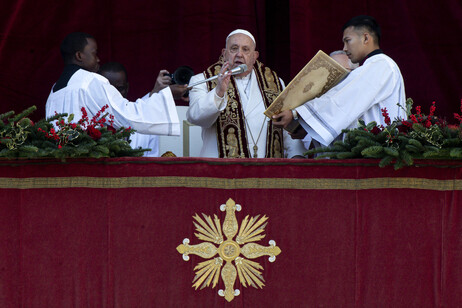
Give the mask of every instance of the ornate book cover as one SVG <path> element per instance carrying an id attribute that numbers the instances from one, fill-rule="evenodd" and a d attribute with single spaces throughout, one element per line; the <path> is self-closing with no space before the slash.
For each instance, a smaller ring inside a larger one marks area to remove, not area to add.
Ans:
<path id="1" fill-rule="evenodd" d="M 273 102 L 264 113 L 266 116 L 270 117 L 283 111 L 295 108 L 314 98 L 318 97 L 325 93 L 331 88 L 340 82 L 348 73 L 346 69 L 325 53 L 320 50 L 295 77 Z"/>

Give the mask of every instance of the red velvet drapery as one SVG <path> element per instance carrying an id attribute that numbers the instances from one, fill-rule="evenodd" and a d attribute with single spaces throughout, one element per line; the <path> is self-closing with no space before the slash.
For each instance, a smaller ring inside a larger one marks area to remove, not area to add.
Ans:
<path id="1" fill-rule="evenodd" d="M 438 112 L 452 120 L 452 112 L 457 111 L 462 97 L 462 62 L 459 55 L 461 47 L 460 34 L 462 30 L 462 8 L 459 0 L 450 0 L 425 2 L 409 0 L 382 1 L 358 0 L 341 3 L 332 0 L 318 1 L 295 0 L 266 2 L 237 0 L 232 2 L 190 1 L 126 1 L 116 0 L 88 1 L 22 1 L 1 2 L 0 10 L 0 113 L 12 110 L 20 111 L 33 104 L 39 108 L 35 118 L 43 118 L 45 102 L 52 85 L 61 73 L 62 63 L 59 53 L 59 45 L 64 36 L 72 31 L 84 31 L 93 34 L 97 39 L 102 62 L 117 61 L 123 62 L 129 71 L 130 89 L 129 97 L 133 99 L 142 96 L 151 88 L 159 70 L 165 68 L 173 72 L 179 65 L 189 65 L 197 72 L 201 72 L 218 58 L 226 36 L 234 28 L 244 28 L 254 33 L 263 62 L 277 71 L 287 84 L 319 49 L 328 52 L 342 48 L 340 27 L 351 17 L 360 14 L 370 14 L 377 18 L 383 29 L 383 42 L 381 47 L 397 62 L 403 73 L 408 97 L 412 97 L 418 105 L 429 106 L 433 100 L 437 101 Z"/>
<path id="2" fill-rule="evenodd" d="M 372 307 L 457 307 L 462 305 L 462 216 L 461 206 L 462 176 L 460 163 L 418 162 L 419 166 L 396 171 L 391 168 L 378 168 L 375 161 L 325 161 L 260 159 L 235 160 L 155 159 L 74 160 L 64 163 L 45 160 L 24 162 L 0 160 L 0 306 L 5 307 Z M 187 237 L 193 245 L 204 241 L 197 240 L 192 217 L 196 214 L 216 215 L 223 223 L 224 213 L 218 209 L 230 197 L 242 206 L 242 210 L 235 213 L 239 223 L 247 216 L 265 215 L 269 218 L 260 244 L 265 246 L 273 239 L 282 251 L 273 264 L 265 256 L 254 260 L 262 265 L 265 285 L 262 289 L 246 288 L 237 281 L 234 287 L 242 293 L 228 304 L 216 291 L 224 288 L 221 279 L 216 289 L 193 290 L 194 267 L 205 259 L 193 255 L 186 263 L 175 249 Z"/>

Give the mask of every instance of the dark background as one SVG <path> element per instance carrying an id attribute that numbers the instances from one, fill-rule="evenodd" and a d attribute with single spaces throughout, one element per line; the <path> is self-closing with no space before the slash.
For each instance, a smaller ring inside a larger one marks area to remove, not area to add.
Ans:
<path id="1" fill-rule="evenodd" d="M 41 1 L 3 1 L 0 5 L 0 114 L 12 110 L 18 112 L 32 105 L 39 107 L 32 118 L 38 119 L 44 117 L 44 106 L 51 87 L 60 75 L 63 66 L 58 47 L 65 35 L 73 31 L 83 31 L 94 35 L 97 40 L 101 62 L 118 61 L 125 65 L 129 73 L 130 89 L 129 98 L 134 99 L 143 95 L 151 89 L 160 69 L 168 69 L 172 74 L 178 66 L 189 65 L 198 73 L 217 60 L 228 33 L 237 28 L 247 29 L 254 34 L 262 61 L 277 71 L 287 84 L 320 48 L 327 53 L 343 48 L 341 26 L 352 16 L 366 14 L 376 17 L 383 31 L 382 49 L 398 63 L 404 77 L 407 97 L 412 97 L 417 105 L 422 105 L 426 114 L 432 101 L 437 101 L 437 114 L 446 116 L 449 121 L 454 122 L 452 112 L 460 112 L 462 72 L 462 61 L 460 56 L 462 32 L 462 3 L 458 0 L 430 1 L 396 0 L 384 1 L 356 0 L 344 2 L 329 0 L 318 1 L 302 0 L 278 1 L 240 0 L 222 2 L 201 0 L 191 1 L 102 0 L 98 1 L 83 0 L 77 1 L 47 0 Z"/>

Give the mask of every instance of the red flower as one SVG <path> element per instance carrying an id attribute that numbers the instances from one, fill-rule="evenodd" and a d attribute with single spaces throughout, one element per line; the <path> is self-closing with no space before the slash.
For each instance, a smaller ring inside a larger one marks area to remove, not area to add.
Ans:
<path id="1" fill-rule="evenodd" d="M 388 112 L 386 108 L 382 108 L 381 110 L 382 112 L 382 116 L 383 114 L 385 122 L 388 126 L 389 125 L 391 124 L 391 120 L 389 116 Z"/>
<path id="2" fill-rule="evenodd" d="M 109 121 L 108 121 L 110 125 L 114 125 L 114 117 L 111 113 L 109 116 Z"/>
<path id="3" fill-rule="evenodd" d="M 456 113 L 454 113 L 454 115 L 455 119 L 457 119 L 461 125 L 462 123 L 462 116 Z M 461 98 L 461 102 L 460 109 L 462 113 L 462 100 Z"/>
<path id="4" fill-rule="evenodd" d="M 434 102 L 436 101 L 432 102 L 432 107 L 431 105 L 430 110 L 429 117 L 432 117 L 433 116 L 436 109 L 436 105 L 435 107 L 436 102 Z"/>
<path id="5" fill-rule="evenodd" d="M 375 134 L 373 135 L 378 135 L 381 131 L 381 129 L 379 127 L 375 126 L 371 131 L 371 133 Z"/>
<path id="6" fill-rule="evenodd" d="M 107 128 L 107 130 L 112 132 L 112 134 L 115 134 L 116 133 L 116 129 L 111 125 L 108 125 Z"/>
<path id="7" fill-rule="evenodd" d="M 101 132 L 99 130 L 92 126 L 89 126 L 86 130 L 87 133 L 92 139 L 97 140 L 101 137 Z"/>
<path id="8" fill-rule="evenodd" d="M 397 127 L 397 128 L 400 133 L 407 134 L 409 130 L 410 129 L 406 126 L 404 125 L 400 125 L 398 126 Z"/>

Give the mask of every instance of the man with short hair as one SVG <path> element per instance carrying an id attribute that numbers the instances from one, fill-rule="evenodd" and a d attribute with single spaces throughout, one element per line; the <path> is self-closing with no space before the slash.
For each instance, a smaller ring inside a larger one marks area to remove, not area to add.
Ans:
<path id="1" fill-rule="evenodd" d="M 128 79 L 128 75 L 126 69 L 121 63 L 117 62 L 107 62 L 100 66 L 98 73 L 103 76 L 107 78 L 110 84 L 114 86 L 121 94 L 125 98 L 127 98 L 129 87 Z"/>
<path id="2" fill-rule="evenodd" d="M 146 99 L 139 99 L 134 103 L 129 102 L 109 82 L 106 78 L 96 73 L 98 70 L 100 61 L 97 55 L 97 46 L 96 41 L 91 35 L 80 32 L 74 32 L 65 37 L 61 45 L 61 52 L 65 65 L 63 72 L 53 87 L 46 104 L 46 116 L 50 117 L 58 113 L 75 114 L 74 121 L 78 121 L 82 116 L 81 110 L 84 106 L 89 117 L 94 116 L 106 105 L 110 106 L 106 111 L 114 116 L 114 128 L 131 127 L 140 132 L 148 134 L 179 135 L 180 131 L 179 122 L 173 97 L 181 97 L 186 90 L 186 86 L 178 86 L 165 89 L 156 94 L 154 88 L 149 95 Z"/>
<path id="3" fill-rule="evenodd" d="M 350 129 L 356 127 L 359 119 L 367 123 L 374 121 L 381 125 L 386 126 L 381 109 L 386 108 L 391 119 L 405 117 L 405 113 L 399 105 L 405 107 L 405 95 L 403 78 L 397 65 L 392 59 L 383 53 L 379 46 L 381 35 L 381 30 L 375 19 L 369 16 L 362 15 L 353 18 L 343 26 L 343 34 L 344 50 L 353 63 L 363 63 L 360 67 L 352 71 L 344 80 L 320 97 L 309 101 L 301 106 L 294 109 L 299 116 L 299 122 L 307 133 L 305 139 L 313 138 L 325 146 L 329 145 L 336 137 L 340 135 L 343 129 Z M 273 116 L 274 124 L 286 127 L 293 119 L 293 113 L 290 109 Z"/>
<path id="4" fill-rule="evenodd" d="M 238 29 L 229 34 L 226 39 L 226 45 L 222 52 L 221 60 L 209 67 L 204 73 L 193 76 L 190 81 L 190 85 L 213 76 L 218 75 L 217 79 L 193 87 L 190 91 L 190 106 L 187 112 L 187 118 L 189 122 L 202 127 L 203 146 L 200 153 L 202 157 L 237 158 L 270 158 L 282 158 L 287 156 L 291 157 L 304 152 L 303 145 L 297 140 L 293 140 L 280 128 L 273 126 L 263 113 L 283 89 L 284 85 L 275 72 L 257 60 L 259 55 L 253 35 L 246 30 Z M 244 71 L 232 77 L 228 71 L 244 64 L 248 67 Z"/>

